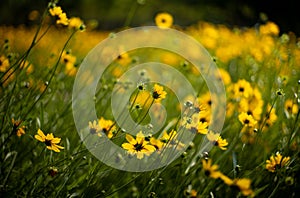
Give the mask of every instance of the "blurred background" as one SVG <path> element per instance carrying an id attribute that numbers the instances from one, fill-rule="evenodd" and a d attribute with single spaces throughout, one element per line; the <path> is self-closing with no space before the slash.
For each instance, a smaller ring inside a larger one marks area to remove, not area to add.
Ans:
<path id="1" fill-rule="evenodd" d="M 154 16 L 159 12 L 163 11 L 168 12 L 173 15 L 175 24 L 183 27 L 195 24 L 199 21 L 202 20 L 218 24 L 224 24 L 230 26 L 253 26 L 258 23 L 262 23 L 262 16 L 266 16 L 269 20 L 274 22 L 279 25 L 282 34 L 291 31 L 300 36 L 300 15 L 299 8 L 296 4 L 296 0 L 275 1 L 269 0 L 265 0 L 261 1 L 257 0 L 189 0 L 61 0 L 59 3 L 67 13 L 68 17 L 75 16 L 79 16 L 86 21 L 89 21 L 99 25 L 96 27 L 101 30 L 110 30 L 120 28 L 125 26 L 129 26 L 133 27 L 143 25 L 154 25 Z M 24 24 L 29 25 L 33 23 L 28 20 L 29 13 L 33 10 L 43 11 L 48 2 L 47 0 L 1 0 L 0 15 L 0 25 L 15 25 Z"/>

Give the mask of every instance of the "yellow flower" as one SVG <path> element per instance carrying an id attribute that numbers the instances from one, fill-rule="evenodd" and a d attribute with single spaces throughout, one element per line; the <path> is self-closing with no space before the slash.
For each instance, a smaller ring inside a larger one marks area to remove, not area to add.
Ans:
<path id="1" fill-rule="evenodd" d="M 225 69 L 219 68 L 217 73 L 217 71 L 216 70 L 216 75 L 215 73 L 217 79 L 221 81 L 223 81 L 224 85 L 229 85 L 231 83 L 231 79 L 230 75 Z"/>
<path id="2" fill-rule="evenodd" d="M 220 177 L 221 180 L 223 180 L 223 182 L 229 186 L 233 186 L 238 187 L 239 191 L 240 190 L 244 196 L 249 196 L 253 197 L 254 195 L 254 193 L 252 189 L 251 188 L 251 180 L 247 178 L 237 178 L 233 180 L 225 175 L 223 174 L 221 174 Z"/>
<path id="3" fill-rule="evenodd" d="M 284 105 L 286 113 L 289 114 L 294 114 L 294 115 L 298 113 L 298 106 L 295 102 L 294 103 L 292 99 L 288 99 L 285 101 L 285 105 Z"/>
<path id="4" fill-rule="evenodd" d="M 9 59 L 7 58 L 3 55 L 1 56 L 0 57 L 0 72 L 5 72 L 9 67 L 10 66 Z"/>
<path id="5" fill-rule="evenodd" d="M 207 176 L 215 179 L 219 178 L 222 174 L 219 170 L 218 172 L 218 165 L 212 165 L 212 160 L 210 159 L 207 160 L 203 159 L 202 162 L 204 173 Z"/>
<path id="6" fill-rule="evenodd" d="M 145 140 L 144 136 L 141 131 L 137 134 L 136 138 L 135 140 L 132 136 L 128 134 L 126 134 L 126 139 L 128 142 L 129 143 L 124 143 L 123 142 L 122 147 L 127 150 L 129 154 L 136 155 L 138 159 L 142 159 L 146 154 L 148 156 L 156 150 L 156 148 L 152 145 L 150 145 L 148 141 Z"/>
<path id="7" fill-rule="evenodd" d="M 117 58 L 117 62 L 121 65 L 123 66 L 127 66 L 132 62 L 132 58 L 130 57 L 128 53 L 124 52 L 120 52 L 120 54 Z"/>
<path id="8" fill-rule="evenodd" d="M 238 187 L 240 191 L 241 191 L 244 196 L 254 196 L 254 193 L 251 188 L 251 180 L 247 178 L 236 178 L 238 179 L 234 179 L 232 185 Z"/>
<path id="9" fill-rule="evenodd" d="M 266 36 L 266 34 L 273 35 L 277 36 L 279 33 L 279 27 L 273 22 L 268 22 L 264 25 L 261 25 L 259 28 L 259 30 L 261 34 L 265 34 Z"/>
<path id="10" fill-rule="evenodd" d="M 60 6 L 56 6 L 54 7 L 49 9 L 49 12 L 51 16 L 55 16 L 56 18 L 56 23 L 58 24 L 67 25 L 69 24 L 69 20 L 66 15 L 67 14 L 63 12 Z"/>
<path id="11" fill-rule="evenodd" d="M 155 84 L 153 88 L 152 95 L 153 99 L 157 102 L 158 102 L 165 98 L 167 94 L 167 92 L 163 90 L 163 87 L 157 84 Z"/>
<path id="12" fill-rule="evenodd" d="M 13 131 L 17 133 L 15 134 L 19 137 L 20 137 L 25 134 L 25 126 L 20 126 L 21 124 L 21 120 L 19 120 L 15 121 L 13 117 L 12 119 L 13 129 Z"/>
<path id="13" fill-rule="evenodd" d="M 62 55 L 61 60 L 65 65 L 65 73 L 70 76 L 74 76 L 76 74 L 77 70 L 77 68 L 75 66 L 76 61 L 76 57 L 71 54 L 70 52 L 66 51 L 64 51 Z"/>
<path id="14" fill-rule="evenodd" d="M 214 146 L 218 146 L 221 150 L 226 150 L 227 148 L 225 147 L 229 144 L 228 143 L 226 139 L 222 139 L 222 136 L 221 138 L 220 134 L 212 132 L 213 131 L 209 131 L 207 135 L 207 139 L 211 142 L 212 142 Z"/>
<path id="15" fill-rule="evenodd" d="M 249 82 L 243 79 L 239 79 L 241 80 L 238 80 L 238 82 L 234 84 L 234 90 L 233 88 L 234 94 L 234 98 L 238 98 L 243 97 L 247 98 L 252 95 L 253 90 Z"/>
<path id="16" fill-rule="evenodd" d="M 38 129 L 37 135 L 34 136 L 38 141 L 43 142 L 46 144 L 47 149 L 52 150 L 56 152 L 60 152 L 60 149 L 64 149 L 64 147 L 58 145 L 56 145 L 60 143 L 61 139 L 62 138 L 57 138 L 57 137 L 55 138 L 52 133 L 45 135 L 42 130 Z"/>
<path id="17" fill-rule="evenodd" d="M 63 12 L 60 6 L 56 6 L 54 7 L 49 9 L 49 12 L 51 16 L 58 16 L 63 13 Z"/>
<path id="18" fill-rule="evenodd" d="M 180 142 L 177 138 L 178 135 L 176 131 L 175 130 L 171 130 L 171 132 L 167 133 L 165 130 L 163 134 L 160 138 L 160 141 L 164 143 L 164 146 L 167 146 L 169 148 L 174 148 L 180 150 L 185 147 L 184 143 Z"/>
<path id="19" fill-rule="evenodd" d="M 287 165 L 290 159 L 290 157 L 282 157 L 282 156 L 278 151 L 275 156 L 275 157 L 272 155 L 269 160 L 266 160 L 266 169 L 271 172 L 274 172 L 284 166 Z"/>
<path id="20" fill-rule="evenodd" d="M 89 127 L 91 135 L 92 134 L 97 134 L 100 138 L 102 136 L 101 133 L 98 133 L 102 130 L 101 129 L 96 120 L 92 121 L 94 122 L 89 122 Z"/>
<path id="21" fill-rule="evenodd" d="M 168 28 L 170 28 L 173 24 L 173 17 L 168 13 L 165 12 L 157 14 L 155 18 L 155 22 L 158 27 L 163 29 Z"/>
<path id="22" fill-rule="evenodd" d="M 160 139 L 157 139 L 153 137 L 151 137 L 150 140 L 151 145 L 153 145 L 156 149 L 157 150 L 161 150 L 163 148 L 164 144 Z"/>
<path id="23" fill-rule="evenodd" d="M 71 17 L 69 21 L 68 27 L 71 28 L 76 29 L 74 30 L 79 30 L 79 29 L 83 31 L 85 28 L 83 21 L 78 17 Z"/>
<path id="24" fill-rule="evenodd" d="M 241 123 L 245 126 L 250 127 L 254 127 L 257 122 L 253 117 L 252 115 L 248 115 L 247 113 L 243 112 L 239 114 L 238 118 Z"/>
<path id="25" fill-rule="evenodd" d="M 198 124 L 197 128 L 197 132 L 201 134 L 207 134 L 208 132 L 208 123 L 207 122 L 203 122 L 199 121 Z"/>
<path id="26" fill-rule="evenodd" d="M 152 103 L 151 98 L 151 93 L 149 91 L 145 90 L 139 90 L 137 93 L 133 94 L 133 95 L 130 99 L 131 105 L 136 109 L 149 109 Z"/>
<path id="27" fill-rule="evenodd" d="M 102 117 L 101 117 L 98 122 L 99 123 L 99 127 L 100 131 L 106 134 L 108 138 L 112 138 L 114 134 L 114 132 L 116 128 L 116 126 L 115 126 L 113 121 L 111 120 L 107 120 Z"/>
<path id="28" fill-rule="evenodd" d="M 275 111 L 276 111 L 274 107 L 273 107 L 269 104 L 268 103 L 267 107 L 265 127 L 267 127 L 267 128 L 273 125 L 277 119 L 277 116 Z M 263 129 L 265 129 L 264 127 Z"/>
<path id="29" fill-rule="evenodd" d="M 58 19 L 56 21 L 57 24 L 68 25 L 69 23 L 69 19 L 67 18 L 66 13 L 61 13 L 63 14 L 58 15 Z"/>

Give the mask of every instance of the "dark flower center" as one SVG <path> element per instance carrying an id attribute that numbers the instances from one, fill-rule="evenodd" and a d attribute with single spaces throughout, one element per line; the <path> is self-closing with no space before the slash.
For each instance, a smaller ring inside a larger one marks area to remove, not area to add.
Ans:
<path id="1" fill-rule="evenodd" d="M 45 142 L 46 146 L 51 146 L 51 140 L 47 140 L 46 138 Z"/>
<path id="2" fill-rule="evenodd" d="M 160 97 L 160 93 L 159 95 L 155 90 L 152 95 L 154 99 L 158 99 Z"/>
<path id="3" fill-rule="evenodd" d="M 245 119 L 244 122 L 245 124 L 249 124 L 251 122 L 247 119 Z"/>
<path id="4" fill-rule="evenodd" d="M 205 170 L 204 174 L 207 176 L 210 176 L 211 172 L 209 170 Z"/>
<path id="5" fill-rule="evenodd" d="M 199 121 L 203 123 L 208 121 L 205 119 L 207 118 L 201 118 Z"/>
<path id="6" fill-rule="evenodd" d="M 244 92 L 244 88 L 242 87 L 240 87 L 239 90 L 239 92 Z"/>
<path id="7" fill-rule="evenodd" d="M 211 107 L 212 102 L 210 99 L 208 102 L 209 107 L 210 105 Z"/>
<path id="8" fill-rule="evenodd" d="M 96 133 L 96 129 L 95 128 L 91 128 L 90 131 L 91 134 L 95 134 Z"/>
<path id="9" fill-rule="evenodd" d="M 218 141 L 213 141 L 213 145 L 216 146 L 220 145 L 219 144 Z"/>
<path id="10" fill-rule="evenodd" d="M 136 151 L 141 151 L 143 147 L 142 144 L 138 144 L 138 143 L 134 145 Z"/>
<path id="11" fill-rule="evenodd" d="M 70 61 L 66 58 L 64 58 L 63 61 L 64 63 L 68 63 Z"/>
<path id="12" fill-rule="evenodd" d="M 108 131 L 105 127 L 104 129 L 103 127 L 102 132 L 106 134 Z"/>
<path id="13" fill-rule="evenodd" d="M 166 23 L 166 20 L 164 19 L 161 20 L 162 23 Z"/>

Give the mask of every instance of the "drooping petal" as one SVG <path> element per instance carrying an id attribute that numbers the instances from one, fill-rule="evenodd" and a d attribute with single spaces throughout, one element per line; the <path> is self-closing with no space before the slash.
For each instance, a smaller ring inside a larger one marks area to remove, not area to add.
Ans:
<path id="1" fill-rule="evenodd" d="M 34 135 L 35 139 L 39 140 L 37 141 L 45 142 L 45 138 L 43 138 L 39 135 L 35 135 L 35 137 Z"/>

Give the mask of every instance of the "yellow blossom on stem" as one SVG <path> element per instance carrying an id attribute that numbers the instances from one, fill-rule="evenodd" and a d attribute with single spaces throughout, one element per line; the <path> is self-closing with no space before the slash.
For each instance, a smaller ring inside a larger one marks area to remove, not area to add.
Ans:
<path id="1" fill-rule="evenodd" d="M 290 157 L 283 157 L 278 151 L 274 157 L 273 155 L 269 158 L 271 159 L 266 160 L 266 169 L 271 172 L 274 172 L 279 169 L 283 167 L 288 164 L 288 163 L 290 159 Z"/>
<path id="2" fill-rule="evenodd" d="M 102 117 L 101 117 L 98 122 L 99 123 L 99 127 L 100 131 L 107 135 L 108 138 L 112 138 L 114 134 L 114 132 L 116 128 L 116 126 L 115 126 L 113 121 L 111 120 L 107 120 Z"/>
<path id="3" fill-rule="evenodd" d="M 68 27 L 76 30 L 81 30 L 82 32 L 85 28 L 83 21 L 78 17 L 71 17 L 69 20 L 69 22 Z"/>
<path id="4" fill-rule="evenodd" d="M 146 141 L 144 136 L 141 131 L 136 135 L 136 139 L 130 135 L 128 134 L 126 134 L 126 139 L 128 142 L 129 143 L 124 143 L 123 142 L 122 147 L 127 150 L 129 154 L 136 155 L 138 159 L 142 159 L 146 154 L 148 156 L 156 150 L 156 148 L 147 141 Z"/>
<path id="5" fill-rule="evenodd" d="M 7 58 L 3 55 L 1 56 L 0 57 L 0 72 L 5 72 L 9 67 L 10 66 L 9 59 Z"/>
<path id="6" fill-rule="evenodd" d="M 58 16 L 63 13 L 63 12 L 60 6 L 56 6 L 54 7 L 49 9 L 49 12 L 51 16 Z"/>
<path id="7" fill-rule="evenodd" d="M 254 193 L 251 188 L 251 180 L 247 178 L 236 178 L 238 179 L 234 179 L 232 183 L 232 186 L 234 186 L 238 187 L 240 191 L 241 191 L 244 196 L 254 196 Z"/>
<path id="8" fill-rule="evenodd" d="M 167 92 L 163 90 L 163 87 L 157 84 L 155 84 L 153 88 L 152 95 L 152 96 L 154 100 L 154 101 L 158 102 L 165 98 L 167 94 Z"/>
<path id="9" fill-rule="evenodd" d="M 253 92 L 253 88 L 251 86 L 249 82 L 243 79 L 239 79 L 241 80 L 237 80 L 239 81 L 233 85 L 234 98 L 239 98 L 243 97 L 247 98 L 251 96 Z"/>
<path id="10" fill-rule="evenodd" d="M 238 118 L 241 123 L 245 126 L 250 127 L 254 127 L 257 122 L 253 117 L 252 115 L 249 115 L 245 112 L 243 112 L 239 114 Z"/>
<path id="11" fill-rule="evenodd" d="M 212 161 L 211 159 L 205 160 L 207 159 L 203 159 L 202 161 L 203 171 L 204 169 L 204 174 L 209 177 L 216 179 L 220 177 L 222 174 L 219 170 L 218 172 L 218 167 L 220 166 L 216 165 L 212 165 Z"/>
<path id="12" fill-rule="evenodd" d="M 287 114 L 296 115 L 298 112 L 298 108 L 299 110 L 297 103 L 295 103 L 292 99 L 288 99 L 285 101 L 284 108 L 285 106 L 285 110 Z"/>
<path id="13" fill-rule="evenodd" d="M 170 28 L 173 24 L 173 17 L 168 13 L 165 12 L 157 14 L 155 18 L 155 22 L 158 27 L 163 29 L 168 28 Z"/>
<path id="14" fill-rule="evenodd" d="M 54 137 L 52 133 L 45 135 L 42 130 L 38 129 L 37 135 L 33 136 L 36 137 L 34 138 L 41 142 L 44 142 L 47 148 L 47 149 L 52 150 L 56 152 L 60 152 L 60 149 L 64 149 L 65 148 L 56 144 L 59 144 L 61 140 L 61 138 Z"/>
<path id="15" fill-rule="evenodd" d="M 89 129 L 91 134 L 97 134 L 100 138 L 102 136 L 100 132 L 101 130 L 101 129 L 96 120 L 92 121 L 94 122 L 89 122 Z"/>
<path id="16" fill-rule="evenodd" d="M 20 126 L 21 124 L 21 120 L 17 120 L 17 121 L 12 118 L 13 130 L 13 131 L 17 133 L 15 134 L 19 137 L 20 137 L 25 134 L 25 126 Z"/>
<path id="17" fill-rule="evenodd" d="M 221 150 L 227 150 L 226 145 L 227 147 L 228 143 L 226 139 L 222 139 L 222 136 L 221 138 L 220 134 L 212 132 L 213 131 L 209 131 L 206 137 L 207 137 L 207 138 L 214 146 L 218 146 Z"/>

